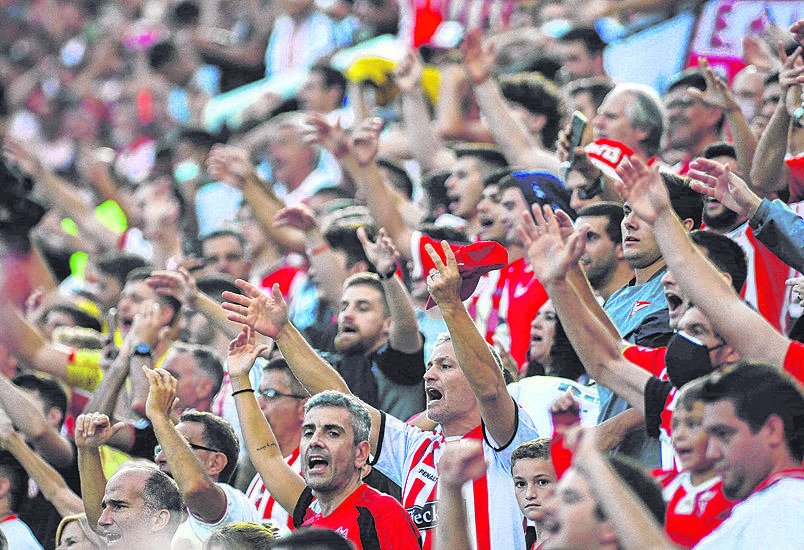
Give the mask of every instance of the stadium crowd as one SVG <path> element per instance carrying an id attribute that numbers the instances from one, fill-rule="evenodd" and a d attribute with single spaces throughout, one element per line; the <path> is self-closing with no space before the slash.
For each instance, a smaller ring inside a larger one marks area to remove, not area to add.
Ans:
<path id="1" fill-rule="evenodd" d="M 4 0 L 0 13 L 0 549 L 446 549 L 804 549 L 804 275 L 804 19 L 779 25 L 766 5 L 741 37 L 739 60 L 692 55 L 704 25 L 699 24 L 682 59 L 631 50 L 630 63 L 649 72 L 666 64 L 672 76 L 639 83 L 622 78 L 613 53 L 668 22 L 715 12 L 718 33 L 761 2 L 638 0 L 240 0 Z M 729 46 L 713 33 L 710 47 Z"/>

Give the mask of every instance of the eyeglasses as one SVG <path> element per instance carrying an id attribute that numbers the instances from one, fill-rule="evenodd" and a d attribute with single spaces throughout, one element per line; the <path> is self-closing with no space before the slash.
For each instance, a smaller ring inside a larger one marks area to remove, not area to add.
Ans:
<path id="1" fill-rule="evenodd" d="M 280 392 L 273 388 L 265 388 L 267 389 L 257 390 L 256 393 L 258 398 L 260 397 L 267 400 L 271 400 L 282 397 L 287 397 L 297 399 L 303 399 L 308 396 L 284 393 Z"/>
<path id="2" fill-rule="evenodd" d="M 191 449 L 198 450 L 202 450 L 219 453 L 223 453 L 223 451 L 200 445 L 187 441 L 187 443 Z M 154 457 L 158 456 L 162 451 L 162 446 L 158 444 L 154 448 Z"/>

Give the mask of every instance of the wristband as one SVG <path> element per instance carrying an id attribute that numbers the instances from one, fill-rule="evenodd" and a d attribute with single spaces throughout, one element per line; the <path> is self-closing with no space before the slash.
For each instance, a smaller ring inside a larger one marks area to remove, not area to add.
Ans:
<path id="1" fill-rule="evenodd" d="M 238 390 L 232 392 L 231 395 L 233 397 L 239 394 L 247 392 L 252 392 L 252 394 L 254 390 L 252 388 L 248 387 L 249 388 L 245 388 Z"/>
<path id="2" fill-rule="evenodd" d="M 378 277 L 383 281 L 389 280 L 394 277 L 394 276 L 396 272 L 396 266 L 394 265 L 388 272 L 384 274 L 382 273 L 377 273 Z"/>

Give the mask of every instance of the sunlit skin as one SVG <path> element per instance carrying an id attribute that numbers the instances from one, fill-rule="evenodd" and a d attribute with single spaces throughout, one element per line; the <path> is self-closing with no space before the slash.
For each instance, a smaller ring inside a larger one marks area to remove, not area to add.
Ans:
<path id="1" fill-rule="evenodd" d="M 445 185 L 450 202 L 449 207 L 450 213 L 468 220 L 475 215 L 477 205 L 480 200 L 483 189 L 482 176 L 478 166 L 477 160 L 468 156 L 456 159 L 451 173 L 445 182 Z"/>
<path id="2" fill-rule="evenodd" d="M 543 518 L 543 508 L 545 501 L 553 493 L 557 480 L 551 460 L 532 458 L 521 458 L 515 462 L 512 467 L 515 495 L 521 511 L 526 518 L 537 523 L 537 533 L 540 529 L 540 523 Z"/>
<path id="3" fill-rule="evenodd" d="M 690 409 L 679 405 L 673 413 L 671 424 L 672 428 L 671 442 L 683 469 L 690 472 L 691 482 L 696 485 L 711 478 L 715 475 L 712 461 L 705 456 L 708 442 L 707 434 L 703 428 L 704 404 L 700 401 L 694 401 Z"/>
<path id="4" fill-rule="evenodd" d="M 480 423 L 479 409 L 476 398 L 458 363 L 453 346 L 451 341 L 436 346 L 430 359 L 427 364 L 424 379 L 427 404 L 427 416 L 435 422 L 441 424 L 445 436 L 464 435 Z"/>
<path id="5" fill-rule="evenodd" d="M 338 332 L 335 338 L 335 346 L 340 351 L 355 351 L 370 352 L 377 349 L 386 342 L 390 328 L 391 320 L 383 305 L 383 295 L 378 289 L 367 285 L 355 284 L 346 288 L 341 297 L 338 318 Z"/>
<path id="6" fill-rule="evenodd" d="M 547 369 L 550 361 L 550 352 L 554 342 L 558 318 L 551 300 L 548 300 L 539 310 L 531 325 L 531 336 L 529 348 L 529 359 L 537 361 Z"/>
<path id="7" fill-rule="evenodd" d="M 601 530 L 606 522 L 600 519 L 596 513 L 597 504 L 592 495 L 588 482 L 583 475 L 570 468 L 559 481 L 553 494 L 546 499 L 542 525 L 547 537 L 542 547 L 546 550 L 576 550 L 598 549 L 601 545 Z"/>
<path id="8" fill-rule="evenodd" d="M 56 550 L 95 550 L 98 548 L 88 538 L 80 526 L 79 522 L 77 520 L 68 522 L 65 526 L 62 531 L 60 540 Z"/>

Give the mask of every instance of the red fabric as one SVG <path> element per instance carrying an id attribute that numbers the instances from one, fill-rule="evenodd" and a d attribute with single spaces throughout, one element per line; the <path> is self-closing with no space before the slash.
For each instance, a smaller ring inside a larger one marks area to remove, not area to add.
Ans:
<path id="1" fill-rule="evenodd" d="M 753 248 L 754 273 L 757 305 L 758 312 L 779 331 L 784 333 L 786 328 L 781 325 L 786 315 L 785 300 L 787 289 L 784 283 L 790 272 L 790 268 L 754 237 L 752 228 L 748 227 L 745 234 L 747 240 Z M 747 284 L 743 289 L 742 296 L 745 296 Z"/>
<path id="2" fill-rule="evenodd" d="M 650 348 L 634 345 L 626 348 L 623 352 L 623 356 L 630 361 L 640 367 L 662 380 L 670 380 L 667 376 L 665 364 L 665 359 L 667 351 L 667 347 L 655 348 Z"/>
<path id="3" fill-rule="evenodd" d="M 422 2 L 417 2 L 414 15 L 413 42 L 413 47 L 417 48 L 428 43 L 441 23 L 443 19 L 441 12 L 433 7 L 430 0 L 425 0 Z"/>
<path id="4" fill-rule="evenodd" d="M 531 266 L 523 257 L 511 263 L 504 271 L 506 274 L 506 282 L 505 291 L 507 295 L 507 307 L 505 313 L 505 318 L 510 331 L 510 352 L 517 365 L 525 365 L 527 352 L 530 341 L 530 326 L 540 309 L 548 299 L 547 293 L 540 281 L 534 276 Z"/>
<path id="5" fill-rule="evenodd" d="M 473 293 L 476 288 L 481 277 L 490 271 L 503 268 L 508 264 L 508 256 L 507 251 L 501 244 L 490 241 L 479 241 L 471 244 L 454 248 L 457 265 L 463 282 L 460 291 L 460 297 L 462 301 L 467 300 Z M 429 309 L 436 305 L 433 299 L 429 297 L 425 309 Z M 439 255 L 445 262 L 440 243 L 435 248 Z M 429 269 L 424 273 L 424 277 L 429 273 Z"/>
<path id="6" fill-rule="evenodd" d="M 654 470 L 653 475 L 662 488 L 665 501 L 667 505 L 665 531 L 673 542 L 687 548 L 691 548 L 715 529 L 728 517 L 734 503 L 729 501 L 723 493 L 721 480 L 711 486 L 702 487 L 692 494 L 688 493 L 689 485 L 681 484 L 681 479 L 688 479 L 687 472 L 683 472 L 663 470 Z"/>
<path id="7" fill-rule="evenodd" d="M 572 453 L 564 444 L 564 439 L 563 435 L 554 435 L 550 446 L 550 454 L 554 469 L 556 473 L 556 478 L 560 479 L 566 471 L 570 468 L 572 461 Z"/>
<path id="8" fill-rule="evenodd" d="M 786 478 L 804 479 L 804 469 L 800 468 L 793 469 L 783 470 L 773 473 L 756 487 L 752 493 L 753 494 L 757 493 L 765 489 Z"/>
<path id="9" fill-rule="evenodd" d="M 794 157 L 787 159 L 784 161 L 788 168 L 790 176 L 789 185 L 790 197 L 789 202 L 796 202 L 804 200 L 804 152 Z"/>
<path id="10" fill-rule="evenodd" d="M 360 509 L 368 510 L 371 514 L 381 549 L 411 550 L 420 548 L 417 530 L 408 514 L 394 498 L 380 492 L 363 483 L 327 517 L 308 508 L 302 525 L 334 530 L 355 544 L 358 550 L 362 550 L 360 531 L 358 520 Z"/>
<path id="11" fill-rule="evenodd" d="M 804 344 L 796 341 L 791 341 L 783 365 L 783 369 L 800 382 L 804 384 Z"/>
<path id="12" fill-rule="evenodd" d="M 298 275 L 303 272 L 300 268 L 292 266 L 283 266 L 270 273 L 261 280 L 261 287 L 264 289 L 271 289 L 275 283 L 279 283 L 280 290 L 285 300 L 288 301 L 293 282 Z"/>

